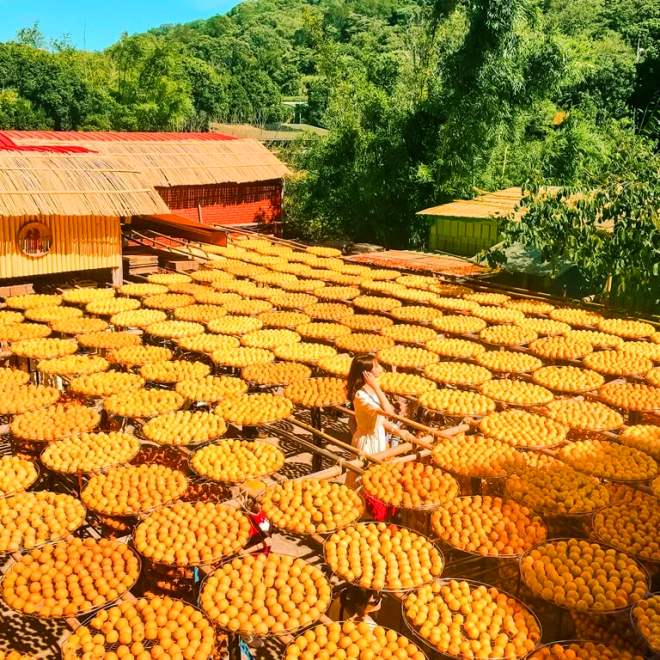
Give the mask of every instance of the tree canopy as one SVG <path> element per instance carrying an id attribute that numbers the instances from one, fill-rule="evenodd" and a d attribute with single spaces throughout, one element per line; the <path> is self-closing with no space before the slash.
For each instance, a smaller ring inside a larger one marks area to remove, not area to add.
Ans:
<path id="1" fill-rule="evenodd" d="M 660 78 L 652 79 L 660 5 L 642 0 L 629 0 L 633 6 L 604 0 L 438 0 L 395 8 L 391 19 L 376 29 L 337 40 L 333 22 L 318 21 L 312 34 L 317 47 L 317 77 L 310 93 L 310 109 L 331 132 L 324 140 L 297 145 L 290 158 L 304 174 L 291 183 L 288 197 L 289 217 L 299 231 L 313 235 L 342 234 L 392 245 L 422 246 L 429 230 L 414 213 L 422 208 L 484 191 L 529 183 L 577 186 L 589 183 L 608 172 L 630 138 L 642 133 L 653 147 L 658 136 L 657 111 Z M 325 112 L 318 111 L 318 97 L 323 98 Z"/>

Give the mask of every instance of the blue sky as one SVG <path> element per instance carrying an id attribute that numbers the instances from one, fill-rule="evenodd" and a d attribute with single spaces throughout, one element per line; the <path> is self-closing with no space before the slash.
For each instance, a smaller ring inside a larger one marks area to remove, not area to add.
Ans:
<path id="1" fill-rule="evenodd" d="M 135 33 L 167 23 L 180 23 L 208 17 L 228 11 L 238 0 L 0 0 L 0 41 L 12 40 L 18 28 L 29 26 L 39 19 L 41 29 L 47 38 L 58 37 L 68 32 L 76 46 L 82 48 L 84 40 L 88 50 L 103 49 L 116 41 L 122 32 Z"/>

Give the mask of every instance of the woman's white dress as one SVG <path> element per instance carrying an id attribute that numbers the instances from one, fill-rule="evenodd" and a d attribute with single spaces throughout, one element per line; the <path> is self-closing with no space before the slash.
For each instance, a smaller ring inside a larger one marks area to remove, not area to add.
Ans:
<path id="1" fill-rule="evenodd" d="M 384 451 L 388 448 L 387 435 L 384 425 L 385 418 L 377 412 L 382 410 L 376 395 L 363 388 L 356 393 L 353 403 L 356 423 L 357 427 L 352 437 L 352 445 L 368 454 L 373 454 Z"/>

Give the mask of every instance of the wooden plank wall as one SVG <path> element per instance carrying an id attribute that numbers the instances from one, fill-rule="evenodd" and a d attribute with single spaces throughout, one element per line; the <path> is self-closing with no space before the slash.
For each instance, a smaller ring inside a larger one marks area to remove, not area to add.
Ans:
<path id="1" fill-rule="evenodd" d="M 121 234 L 120 219 L 116 217 L 74 216 L 16 216 L 0 218 L 0 279 L 6 279 L 94 269 L 113 268 L 121 266 Z M 51 229 L 53 236 L 53 244 L 49 253 L 43 257 L 38 258 L 28 257 L 19 250 L 17 239 L 20 228 L 27 222 L 42 222 Z"/>

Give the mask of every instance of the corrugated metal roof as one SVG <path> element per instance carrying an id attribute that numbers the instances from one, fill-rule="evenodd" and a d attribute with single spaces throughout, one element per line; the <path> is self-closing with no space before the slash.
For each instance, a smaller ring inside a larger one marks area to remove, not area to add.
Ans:
<path id="1" fill-rule="evenodd" d="M 173 132 L 98 132 L 54 131 L 2 131 L 2 134 L 9 136 L 12 140 L 19 143 L 32 141 L 71 142 L 158 142 L 170 141 L 228 141 L 240 139 L 233 135 L 213 132 L 197 133 Z"/>
<path id="2" fill-rule="evenodd" d="M 53 153 L 67 154 L 76 153 L 91 153 L 92 150 L 76 144 L 68 143 L 53 145 L 35 145 L 17 144 L 6 134 L 0 132 L 0 151 L 26 152 Z"/>
<path id="3" fill-rule="evenodd" d="M 417 213 L 423 215 L 456 217 L 477 218 L 486 218 L 492 215 L 503 216 L 513 212 L 523 196 L 521 187 L 512 187 L 499 191 L 485 194 L 470 200 L 459 200 L 423 210 Z M 545 191 L 552 192 L 558 191 L 559 187 L 546 187 Z"/>

